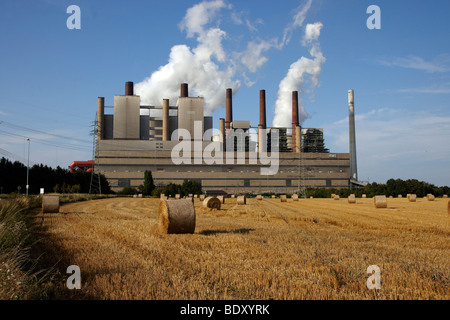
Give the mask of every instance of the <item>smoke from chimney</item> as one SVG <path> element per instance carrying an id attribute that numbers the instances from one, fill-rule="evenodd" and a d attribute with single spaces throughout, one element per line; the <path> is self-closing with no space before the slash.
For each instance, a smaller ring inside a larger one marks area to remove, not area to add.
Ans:
<path id="1" fill-rule="evenodd" d="M 284 79 L 282 79 L 279 85 L 279 89 L 275 109 L 275 114 L 273 122 L 273 126 L 286 127 L 290 127 L 290 115 L 292 115 L 291 107 L 291 91 L 303 91 L 304 83 L 308 80 L 309 89 L 312 93 L 319 84 L 319 78 L 322 71 L 322 66 L 326 60 L 321 51 L 318 39 L 320 35 L 320 31 L 323 25 L 320 23 L 308 24 L 305 29 L 305 33 L 302 44 L 307 45 L 312 45 L 309 52 L 313 59 L 307 58 L 303 56 L 291 65 Z M 302 124 L 308 116 L 300 95 L 299 100 L 299 124 Z"/>
<path id="2" fill-rule="evenodd" d="M 197 44 L 192 48 L 185 44 L 175 45 L 171 48 L 168 63 L 161 66 L 148 77 L 141 82 L 136 84 L 135 88 L 136 94 L 140 95 L 142 104 L 153 105 L 159 105 L 162 97 L 176 101 L 180 95 L 179 83 L 188 83 L 191 91 L 190 95 L 204 97 L 205 107 L 205 115 L 211 114 L 220 106 L 224 107 L 226 102 L 223 93 L 227 88 L 232 88 L 236 94 L 241 84 L 240 80 L 235 80 L 236 69 L 232 61 L 232 55 L 225 52 L 222 42 L 227 37 L 227 33 L 216 26 L 207 27 L 214 22 L 219 10 L 230 8 L 223 0 L 203 1 L 189 8 L 179 26 L 181 30 L 186 32 L 187 38 L 196 38 Z"/>

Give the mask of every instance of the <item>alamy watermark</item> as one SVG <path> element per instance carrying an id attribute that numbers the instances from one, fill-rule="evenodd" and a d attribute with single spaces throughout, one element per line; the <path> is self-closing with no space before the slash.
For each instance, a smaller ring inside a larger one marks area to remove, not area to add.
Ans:
<path id="1" fill-rule="evenodd" d="M 171 155 L 172 162 L 177 165 L 186 164 L 194 164 L 221 165 L 226 164 L 230 165 L 237 164 L 261 165 L 260 172 L 261 175 L 274 175 L 278 173 L 279 165 L 279 129 L 271 129 L 269 136 L 267 130 L 263 129 L 258 130 L 258 135 L 265 138 L 259 140 L 262 142 L 258 147 L 258 151 L 249 147 L 251 139 L 250 137 L 255 134 L 255 130 L 251 128 L 247 130 L 239 129 L 231 129 L 227 130 L 226 138 L 223 137 L 221 132 L 217 129 L 208 129 L 203 134 L 203 126 L 202 121 L 194 121 L 194 137 L 191 136 L 191 132 L 186 129 L 176 129 L 172 134 L 171 141 L 180 141 L 172 148 Z M 270 137 L 270 152 L 267 151 L 266 137 Z M 212 141 L 212 138 L 215 133 L 219 141 Z M 203 142 L 209 142 L 204 148 Z M 245 156 L 248 151 L 248 157 Z"/>
<path id="2" fill-rule="evenodd" d="M 79 266 L 75 265 L 71 265 L 67 268 L 66 273 L 72 275 L 67 278 L 66 284 L 67 288 L 71 290 L 76 289 L 81 289 L 81 272 Z"/>
<path id="3" fill-rule="evenodd" d="M 381 10 L 379 6 L 375 5 L 371 5 L 367 8 L 366 12 L 367 14 L 371 14 L 371 16 L 367 19 L 366 24 L 367 28 L 370 30 L 377 29 L 377 30 L 381 29 Z"/>
<path id="4" fill-rule="evenodd" d="M 372 290 L 375 289 L 381 289 L 381 272 L 380 268 L 376 265 L 372 265 L 367 268 L 367 273 L 370 274 L 370 275 L 367 280 L 366 284 L 368 289 Z"/>
<path id="5" fill-rule="evenodd" d="M 66 13 L 71 14 L 67 19 L 66 21 L 66 25 L 69 30 L 76 29 L 81 29 L 81 10 L 79 6 L 75 5 L 71 5 L 67 7 Z"/>

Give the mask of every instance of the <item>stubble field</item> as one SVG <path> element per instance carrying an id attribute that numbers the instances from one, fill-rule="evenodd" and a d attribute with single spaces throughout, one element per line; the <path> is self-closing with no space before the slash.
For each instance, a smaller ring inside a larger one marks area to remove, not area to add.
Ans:
<path id="1" fill-rule="evenodd" d="M 388 199 L 388 209 L 374 209 L 373 199 L 357 199 L 357 204 L 349 204 L 346 199 L 303 199 L 281 203 L 279 199 L 247 199 L 247 206 L 237 205 L 236 199 L 227 198 L 220 211 L 203 208 L 199 200 L 195 199 L 196 223 L 195 234 L 167 235 L 158 233 L 158 199 L 144 198 L 114 198 L 66 204 L 61 207 L 60 213 L 36 215 L 46 240 L 43 258 L 61 265 L 79 265 L 81 272 L 82 290 L 68 290 L 62 281 L 58 289 L 59 297 L 87 299 L 303 299 L 450 299 L 450 269 L 449 218 L 447 214 L 447 199 L 428 200 L 419 198 L 416 203 L 409 203 L 407 199 Z M 367 286 L 367 267 L 377 264 L 381 271 L 381 289 L 369 290 Z"/>

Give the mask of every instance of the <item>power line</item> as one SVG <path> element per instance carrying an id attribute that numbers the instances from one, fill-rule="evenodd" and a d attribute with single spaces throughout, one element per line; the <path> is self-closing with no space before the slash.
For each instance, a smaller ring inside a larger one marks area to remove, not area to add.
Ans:
<path id="1" fill-rule="evenodd" d="M 76 138 L 72 137 L 69 137 L 61 135 L 46 132 L 39 130 L 34 129 L 25 127 L 18 125 L 5 121 L 0 121 L 0 125 L 5 125 L 5 126 L 21 130 L 48 135 L 51 136 L 58 138 L 65 139 L 73 141 L 77 141 L 83 143 L 91 143 L 90 141 Z"/>
<path id="2" fill-rule="evenodd" d="M 80 119 L 86 119 L 78 114 L 75 114 L 66 112 L 62 112 L 60 108 L 58 109 L 51 108 L 40 106 L 27 102 L 20 101 L 15 99 L 11 99 L 10 97 L 2 96 L 0 96 L 0 98 L 4 99 L 17 103 L 24 105 L 25 105 L 38 109 L 39 111 L 44 110 L 48 110 L 53 112 L 53 113 L 57 112 L 57 113 L 69 115 L 72 117 L 76 117 Z"/>
<path id="3" fill-rule="evenodd" d="M 16 160 L 22 163 L 23 165 L 26 161 L 26 159 L 22 158 L 22 157 L 8 151 L 6 149 L 0 148 L 0 154 L 4 155 L 5 156 Z M 38 164 L 36 162 L 30 161 L 34 165 Z"/>
<path id="4" fill-rule="evenodd" d="M 73 146 L 64 144 L 60 144 L 53 142 L 49 142 L 42 139 L 36 138 L 32 138 L 22 135 L 0 130 L 0 133 L 6 134 L 6 135 L 19 137 L 24 139 L 28 139 L 29 138 L 33 140 L 33 142 L 51 146 L 67 149 L 79 151 L 83 151 L 92 150 L 88 147 L 78 146 Z"/>

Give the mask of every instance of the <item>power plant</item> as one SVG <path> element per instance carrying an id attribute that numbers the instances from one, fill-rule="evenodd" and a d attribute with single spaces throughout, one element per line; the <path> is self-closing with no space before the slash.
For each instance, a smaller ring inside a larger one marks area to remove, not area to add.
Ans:
<path id="1" fill-rule="evenodd" d="M 213 127 L 213 117 L 204 115 L 204 97 L 189 97 L 188 83 L 182 83 L 177 101 L 162 99 L 160 106 L 141 105 L 140 97 L 134 94 L 133 82 L 125 82 L 125 95 L 114 95 L 113 113 L 104 112 L 112 107 L 105 106 L 105 97 L 98 97 L 97 122 L 97 138 L 95 154 L 95 171 L 104 174 L 114 191 L 118 191 L 125 187 L 137 187 L 143 183 L 145 170 L 151 170 L 156 187 L 161 187 L 171 183 L 181 184 L 186 179 L 200 182 L 204 190 L 221 191 L 234 194 L 245 193 L 291 193 L 301 192 L 306 188 L 347 188 L 357 184 L 356 149 L 354 119 L 353 90 L 349 91 L 350 153 L 332 153 L 325 147 L 322 128 L 300 128 L 298 116 L 298 91 L 292 91 L 292 128 L 268 128 L 266 121 L 266 103 L 265 90 L 260 90 L 259 105 L 259 125 L 251 126 L 250 120 L 233 120 L 233 96 L 232 89 L 226 89 L 226 117 L 218 120 L 218 129 Z"/>

